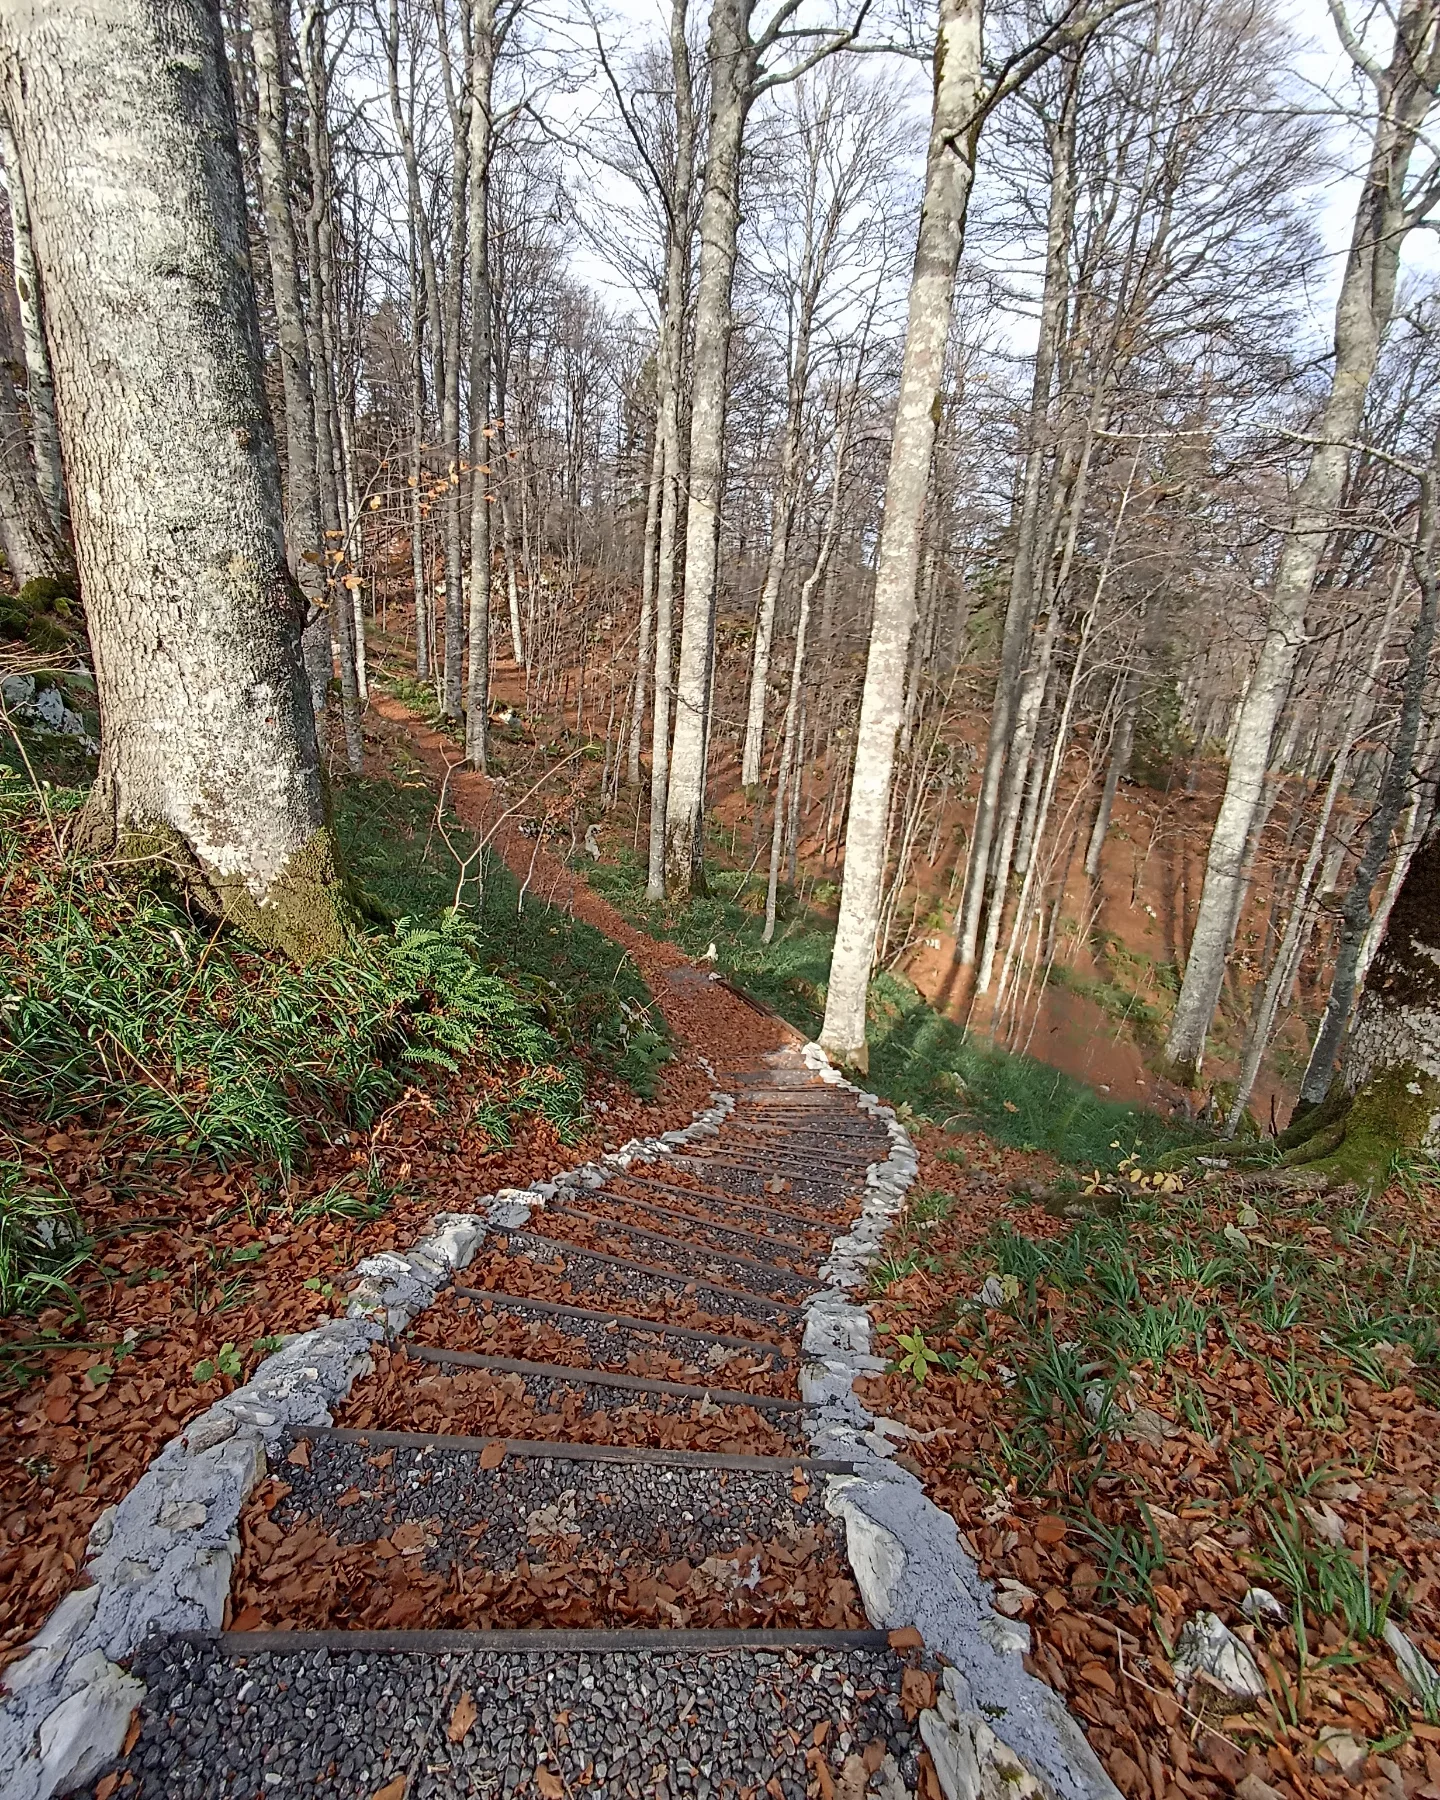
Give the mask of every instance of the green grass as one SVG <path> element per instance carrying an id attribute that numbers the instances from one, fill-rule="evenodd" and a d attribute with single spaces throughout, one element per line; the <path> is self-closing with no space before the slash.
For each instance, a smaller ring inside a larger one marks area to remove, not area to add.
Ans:
<path id="1" fill-rule="evenodd" d="M 1106 1100 L 1092 1089 L 1040 1061 L 1000 1050 L 969 1034 L 928 1005 L 913 986 L 896 975 L 882 974 L 871 984 L 869 1083 L 894 1104 L 907 1106 L 918 1120 L 982 1129 L 999 1142 L 1021 1149 L 1046 1151 L 1073 1168 L 1111 1170 L 1132 1153 L 1147 1159 L 1195 1139 L 1193 1126 L 1181 1132 L 1152 1112 Z M 771 945 L 761 943 L 763 886 L 734 870 L 710 873 L 711 895 L 678 908 L 644 900 L 644 871 L 630 859 L 588 870 L 589 879 L 619 910 L 654 935 L 667 938 L 698 957 L 714 942 L 721 971 L 812 1037 L 820 1028 L 834 929 L 812 912 L 792 907 L 781 912 L 782 926 Z"/>
<path id="2" fill-rule="evenodd" d="M 653 1094 L 659 1070 L 674 1052 L 671 1037 L 646 983 L 628 954 L 600 931 L 526 893 L 498 855 L 485 853 L 483 885 L 469 879 L 460 892 L 463 915 L 478 931 L 481 968 L 505 978 L 564 1049 L 595 1061 L 644 1097 Z M 348 778 L 336 791 L 333 815 L 348 868 L 391 915 L 437 916 L 455 902 L 459 863 L 435 827 L 435 798 L 427 783 L 418 778 L 401 783 Z M 449 816 L 445 832 L 461 859 L 471 855 L 476 840 Z"/>
<path id="3" fill-rule="evenodd" d="M 473 1053 L 508 1065 L 504 1088 L 488 1097 L 481 1122 L 502 1143 L 521 1117 L 543 1115 L 568 1142 L 586 1121 L 586 1066 L 598 1063 L 639 1091 L 650 1092 L 671 1043 L 638 970 L 610 939 L 520 892 L 498 859 L 488 859 L 483 904 L 473 881 L 454 910 L 456 862 L 431 824 L 434 803 L 428 788 L 348 781 L 336 795 L 336 823 L 354 875 L 392 921 L 359 937 L 344 954 L 304 969 L 257 950 L 188 910 L 182 898 L 80 857 L 57 858 L 49 832 L 84 802 L 81 789 L 48 788 L 43 813 L 33 788 L 13 773 L 0 777 L 0 1118 L 12 1126 L 77 1120 L 138 1141 L 148 1153 L 286 1172 L 304 1163 L 312 1145 L 369 1123 L 408 1086 L 427 1081 L 442 1106 L 445 1083 Z M 67 1198 L 36 1191 L 16 1157 L 0 1155 L 0 1314 L 31 1312 L 69 1292 L 68 1281 L 91 1250 Z M 375 1204 L 332 1193 L 314 1204 L 323 1216 L 370 1217 Z M 472 847 L 448 832 L 463 857 Z"/>
<path id="4" fill-rule="evenodd" d="M 1129 1401 L 1163 1406 L 1207 1443 L 1178 1486 L 1232 1524 L 1249 1518 L 1250 1569 L 1284 1596 L 1298 1620 L 1333 1620 L 1349 1640 L 1372 1642 L 1406 1596 L 1396 1567 L 1375 1565 L 1368 1547 L 1329 1542 L 1306 1506 L 1337 1468 L 1357 1461 L 1343 1383 L 1354 1372 L 1378 1390 L 1407 1385 L 1428 1405 L 1440 1400 L 1440 1253 L 1400 1215 L 1362 1206 L 1342 1212 L 1323 1194 L 1273 1194 L 1236 1202 L 1219 1183 L 1165 1192 L 1125 1171 L 1115 1212 L 1081 1218 L 1055 1237 L 1031 1238 L 1002 1220 L 977 1243 L 937 1257 L 923 1194 L 889 1246 L 880 1288 L 923 1266 L 948 1296 L 930 1314 L 905 1315 L 911 1336 L 923 1329 L 984 1381 L 1006 1364 L 1004 1405 L 989 1415 L 994 1435 L 960 1466 L 988 1491 L 1016 1491 L 1062 1513 L 1095 1545 L 1101 1600 L 1149 1603 L 1166 1558 L 1145 1498 L 1175 1508 L 1176 1483 L 1116 1454 L 1115 1435 L 1127 1431 Z M 1000 1275 L 1007 1296 L 999 1307 L 979 1308 L 969 1299 L 988 1275 Z M 1244 1395 L 1266 1384 L 1279 1408 L 1246 1411 Z"/>

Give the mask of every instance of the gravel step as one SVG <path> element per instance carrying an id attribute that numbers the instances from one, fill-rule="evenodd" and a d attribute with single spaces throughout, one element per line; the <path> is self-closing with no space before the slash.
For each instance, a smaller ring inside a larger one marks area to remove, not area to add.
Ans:
<path id="1" fill-rule="evenodd" d="M 797 1207 L 784 1208 L 774 1203 L 762 1203 L 706 1186 L 686 1186 L 628 1172 L 609 1178 L 606 1190 L 624 1191 L 633 1187 L 682 1199 L 706 1209 L 718 1209 L 745 1221 L 763 1224 L 771 1222 L 789 1232 L 803 1233 L 815 1243 L 827 1245 L 848 1219 L 852 1208 L 837 1205 L 829 1214 Z"/>
<path id="2" fill-rule="evenodd" d="M 684 1293 L 693 1291 L 711 1310 L 721 1301 L 725 1312 L 769 1324 L 784 1316 L 799 1320 L 801 1309 L 794 1301 L 784 1301 L 646 1261 L 618 1256 L 566 1238 L 529 1231 L 502 1233 L 512 1254 L 528 1255 L 541 1262 L 560 1263 L 566 1276 L 590 1286 L 615 1286 L 660 1314 Z"/>
<path id="3" fill-rule="evenodd" d="M 803 1313 L 789 1309 L 735 1304 L 733 1294 L 683 1287 L 673 1272 L 653 1271 L 624 1259 L 566 1259 L 556 1253 L 557 1245 L 526 1253 L 497 1233 L 482 1248 L 467 1272 L 474 1286 L 527 1300 L 534 1299 L 570 1304 L 656 1326 L 660 1322 L 746 1339 L 763 1346 L 778 1345 L 789 1357 L 799 1355 Z"/>
<path id="4" fill-rule="evenodd" d="M 523 1454 L 508 1450 L 496 1468 L 484 1467 L 494 1450 L 438 1441 L 391 1444 L 377 1450 L 381 1435 L 343 1436 L 317 1433 L 309 1438 L 306 1467 L 282 1459 L 275 1468 L 292 1492 L 277 1505 L 274 1517 L 290 1525 L 313 1515 L 350 1543 L 376 1539 L 405 1519 L 439 1521 L 452 1537 L 483 1527 L 477 1539 L 488 1565 L 508 1568 L 539 1539 L 560 1535 L 552 1524 L 538 1532 L 526 1521 L 570 1495 L 565 1510 L 587 1546 L 604 1543 L 649 1555 L 706 1557 L 754 1540 L 807 1528 L 831 1538 L 836 1530 L 823 1506 L 823 1477 L 801 1461 L 757 1457 L 738 1467 L 690 1464 L 633 1457 L 598 1461 L 574 1453 L 583 1446 L 556 1444 Z"/>
<path id="5" fill-rule="evenodd" d="M 605 1236 L 615 1233 L 643 1247 L 645 1254 L 659 1261 L 678 1260 L 682 1269 L 697 1268 L 713 1279 L 724 1277 L 727 1284 L 739 1286 L 772 1297 L 797 1301 L 818 1290 L 819 1282 L 777 1261 L 705 1244 L 695 1237 L 663 1232 L 558 1201 L 546 1209 L 546 1221 L 565 1221 L 567 1227 L 578 1224 L 586 1229 L 585 1242 L 591 1234 Z"/>
<path id="6" fill-rule="evenodd" d="M 533 1360 L 553 1359 L 550 1346 L 563 1343 L 580 1361 L 582 1352 L 594 1367 L 634 1369 L 636 1362 L 666 1361 L 695 1374 L 674 1373 L 671 1380 L 702 1380 L 706 1375 L 752 1392 L 787 1392 L 781 1382 L 793 1379 L 794 1357 L 778 1344 L 642 1319 L 610 1311 L 456 1285 L 414 1322 L 411 1341 L 494 1353 L 497 1339 L 505 1344 L 534 1343 L 548 1347 L 545 1356 L 535 1353 Z"/>
<path id="7" fill-rule="evenodd" d="M 499 1356 L 411 1343 L 407 1346 L 410 1360 L 447 1367 L 474 1368 L 503 1373 L 513 1373 L 530 1380 L 584 1384 L 611 1392 L 642 1394 L 707 1401 L 713 1405 L 750 1405 L 762 1411 L 799 1413 L 803 1404 L 796 1398 L 752 1394 L 716 1386 L 690 1384 L 621 1372 Z"/>
<path id="8" fill-rule="evenodd" d="M 637 1462 L 592 1462 L 573 1456 L 519 1457 L 431 1444 L 385 1448 L 323 1436 L 298 1446 L 249 1502 L 241 1524 L 242 1553 L 232 1585 L 233 1628 L 487 1628 L 649 1626 L 861 1628 L 867 1623 L 844 1554 L 844 1532 L 824 1509 L 821 1489 L 803 1467 L 721 1468 Z"/>
<path id="9" fill-rule="evenodd" d="M 890 1649 L 861 1647 L 587 1652 L 481 1649 L 432 1655 L 321 1648 L 240 1653 L 229 1639 L 202 1643 L 171 1639 L 148 1646 L 135 1663 L 148 1688 L 133 1749 L 120 1767 L 133 1779 L 121 1792 L 145 1800 L 363 1800 L 402 1780 L 409 1800 L 504 1800 L 548 1791 L 536 1778 L 543 1768 L 555 1792 L 607 1800 L 673 1800 L 762 1791 L 773 1780 L 783 1800 L 803 1800 L 815 1785 L 815 1735 L 830 1781 L 838 1786 L 848 1757 L 893 1758 L 902 1783 L 915 1790 L 920 1742 L 900 1703 L 903 1660 Z"/>
<path id="10" fill-rule="evenodd" d="M 664 1384 L 604 1371 L 573 1371 L 564 1365 L 484 1358 L 480 1363 L 439 1366 L 400 1349 L 377 1353 L 374 1370 L 359 1381 L 338 1417 L 343 1424 L 357 1428 L 421 1429 L 453 1434 L 548 1441 L 580 1440 L 646 1447 L 690 1447 L 721 1451 L 749 1449 L 783 1457 L 804 1447 L 802 1408 L 795 1404 L 782 1408 L 777 1397 L 726 1389 L 723 1394 L 686 1384 Z"/>
<path id="11" fill-rule="evenodd" d="M 680 1230 L 721 1251 L 736 1251 L 756 1255 L 789 1268 L 814 1262 L 818 1243 L 809 1244 L 753 1221 L 742 1224 L 728 1222 L 698 1208 L 689 1209 L 647 1198 L 640 1198 L 613 1183 L 587 1195 L 587 1211 L 605 1210 L 604 1216 L 613 1216 L 612 1209 L 631 1209 L 654 1223 L 656 1229 L 674 1233 Z M 820 1233 L 811 1236 L 819 1241 Z"/>
<path id="12" fill-rule="evenodd" d="M 819 1196 L 836 1203 L 858 1193 L 863 1183 L 864 1167 L 857 1169 L 847 1188 L 829 1172 L 808 1172 L 800 1166 L 780 1166 L 770 1159 L 742 1158 L 717 1153 L 711 1156 L 687 1155 L 674 1158 L 675 1164 L 697 1174 L 701 1179 L 732 1188 L 737 1192 L 760 1195 L 770 1192 L 766 1184 L 778 1176 L 786 1184 L 779 1192 L 805 1197 Z"/>

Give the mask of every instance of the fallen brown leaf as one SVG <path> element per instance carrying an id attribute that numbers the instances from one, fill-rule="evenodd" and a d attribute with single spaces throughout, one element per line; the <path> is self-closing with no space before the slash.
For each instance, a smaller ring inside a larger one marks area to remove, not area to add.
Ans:
<path id="1" fill-rule="evenodd" d="M 446 1732 L 448 1741 L 452 1744 L 461 1743 L 475 1723 L 478 1716 L 478 1711 L 470 1691 L 466 1690 L 462 1694 L 453 1711 Z"/>

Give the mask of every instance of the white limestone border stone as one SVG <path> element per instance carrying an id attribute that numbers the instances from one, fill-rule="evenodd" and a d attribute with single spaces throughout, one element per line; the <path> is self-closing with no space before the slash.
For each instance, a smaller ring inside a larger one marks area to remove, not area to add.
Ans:
<path id="1" fill-rule="evenodd" d="M 821 1273 L 828 1287 L 806 1302 L 802 1396 L 810 1405 L 805 1424 L 815 1456 L 850 1462 L 853 1474 L 827 1477 L 827 1509 L 845 1526 L 847 1552 L 868 1617 L 876 1628 L 918 1630 L 926 1649 L 946 1662 L 936 1705 L 921 1714 L 920 1728 L 947 1800 L 1121 1800 L 1083 1732 L 1052 1688 L 1025 1671 L 1022 1658 L 1031 1646 L 1028 1627 L 993 1610 L 990 1588 L 961 1544 L 954 1520 L 926 1497 L 920 1480 L 892 1460 L 905 1428 L 869 1413 L 854 1393 L 854 1381 L 888 1366 L 872 1349 L 870 1316 L 853 1294 L 864 1287 L 872 1263 L 919 1170 L 915 1149 L 892 1110 L 842 1077 L 818 1044 L 810 1043 L 799 1054 L 818 1080 L 850 1090 L 860 1110 L 884 1122 L 892 1145 L 887 1159 L 869 1166 L 860 1217 L 835 1243 Z"/>
<path id="2" fill-rule="evenodd" d="M 50 1800 L 88 1782 L 119 1756 L 132 1713 L 145 1687 L 122 1667 L 150 1633 L 219 1629 L 239 1548 L 238 1523 L 243 1505 L 267 1466 L 267 1454 L 293 1429 L 328 1424 L 358 1378 L 373 1367 L 373 1345 L 400 1333 L 474 1257 L 489 1229 L 517 1230 L 561 1188 L 602 1186 L 608 1171 L 669 1154 L 716 1132 L 735 1105 L 732 1095 L 716 1092 L 688 1127 L 634 1141 L 596 1162 L 523 1190 L 505 1189 L 477 1199 L 475 1212 L 437 1214 L 427 1234 L 404 1253 L 385 1251 L 359 1262 L 344 1314 L 292 1338 L 259 1365 L 251 1378 L 194 1419 L 160 1451 L 127 1496 L 99 1516 L 88 1540 L 83 1585 L 56 1605 L 22 1657 L 0 1675 L 0 1792 L 6 1800 Z"/>

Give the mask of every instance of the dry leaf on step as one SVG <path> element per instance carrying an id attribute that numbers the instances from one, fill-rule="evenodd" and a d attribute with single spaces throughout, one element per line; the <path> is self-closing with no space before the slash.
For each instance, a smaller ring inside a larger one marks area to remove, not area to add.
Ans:
<path id="1" fill-rule="evenodd" d="M 486 1445 L 479 1457 L 479 1465 L 482 1470 L 493 1470 L 499 1467 L 505 1459 L 507 1448 L 505 1440 L 496 1440 Z"/>
<path id="2" fill-rule="evenodd" d="M 372 1796 L 372 1800 L 404 1800 L 408 1783 L 408 1778 L 405 1774 L 401 1774 L 386 1784 Z"/>
<path id="3" fill-rule="evenodd" d="M 447 1728 L 447 1739 L 452 1744 L 458 1744 L 464 1739 L 477 1720 L 478 1713 L 471 1692 L 466 1690 L 462 1694 L 454 1709 Z"/>

